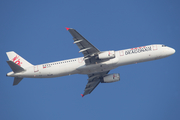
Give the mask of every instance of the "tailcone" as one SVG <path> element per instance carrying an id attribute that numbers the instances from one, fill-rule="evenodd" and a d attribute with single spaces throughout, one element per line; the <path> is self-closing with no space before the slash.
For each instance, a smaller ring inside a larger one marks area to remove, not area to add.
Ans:
<path id="1" fill-rule="evenodd" d="M 14 77 L 13 74 L 14 76 L 14 72 L 10 72 L 5 75 L 9 77 Z"/>

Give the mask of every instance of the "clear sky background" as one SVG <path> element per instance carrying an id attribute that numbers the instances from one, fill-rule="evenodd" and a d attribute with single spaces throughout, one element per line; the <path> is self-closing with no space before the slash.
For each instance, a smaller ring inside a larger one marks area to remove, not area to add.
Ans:
<path id="1" fill-rule="evenodd" d="M 62 0 L 41 0 L 43 1 L 32 0 L 28 1 L 0 0 L 0 54 L 1 58 L 0 77 L 0 120 L 69 120 L 76 119 L 97 120 L 101 119 L 106 120 L 112 119 L 125 120 L 180 120 L 180 62 L 180 6 L 180 0 L 174 0 L 106 0 L 102 1 L 92 0 L 87 1 L 83 0 L 70 0 L 66 1 Z M 83 57 L 82 53 L 78 53 L 79 49 L 73 42 L 72 37 L 69 32 L 66 31 L 65 27 L 74 28 L 95 46 L 100 50 L 118 50 L 153 44 L 164 44 L 175 49 L 176 53 L 169 57 L 154 61 L 124 66 L 114 69 L 109 73 L 120 73 L 121 79 L 119 82 L 104 84 L 99 84 L 97 88 L 89 95 L 82 98 L 80 94 L 84 92 L 84 89 L 87 82 L 87 75 L 74 75 L 56 78 L 40 79 L 25 78 L 16 86 L 12 86 L 14 78 L 6 77 L 6 73 L 12 71 L 6 62 L 8 59 L 5 53 L 8 51 L 14 51 L 34 65 L 44 63 L 79 57 Z"/>

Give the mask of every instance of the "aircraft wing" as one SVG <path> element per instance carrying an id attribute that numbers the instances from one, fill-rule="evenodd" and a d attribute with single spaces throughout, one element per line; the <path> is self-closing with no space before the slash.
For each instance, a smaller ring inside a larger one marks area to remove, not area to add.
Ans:
<path id="1" fill-rule="evenodd" d="M 95 63 L 95 58 L 93 58 L 94 55 L 100 52 L 100 51 L 87 40 L 80 34 L 74 29 L 72 28 L 66 28 L 70 33 L 73 37 L 74 43 L 78 46 L 80 50 L 79 52 L 82 52 L 84 56 L 84 59 L 86 64 L 90 64 Z"/>
<path id="2" fill-rule="evenodd" d="M 86 95 L 91 93 L 97 86 L 101 81 L 103 77 L 107 74 L 108 74 L 109 71 L 105 71 L 107 72 L 103 72 L 94 74 L 89 74 L 88 77 L 89 77 L 88 82 L 86 86 L 83 94 L 82 95 L 81 93 L 82 97 Z"/>

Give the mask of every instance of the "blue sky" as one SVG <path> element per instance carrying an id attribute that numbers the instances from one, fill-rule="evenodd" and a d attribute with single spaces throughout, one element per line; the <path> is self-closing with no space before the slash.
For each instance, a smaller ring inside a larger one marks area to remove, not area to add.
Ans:
<path id="1" fill-rule="evenodd" d="M 1 42 L 0 47 L 0 53 L 2 65 L 0 69 L 0 120 L 33 120 L 42 119 L 44 120 L 77 119 L 97 120 L 102 119 L 107 120 L 111 119 L 136 120 L 167 120 L 171 119 L 176 120 L 180 120 L 180 76 L 179 72 L 180 62 L 179 48 L 180 42 L 180 2 L 177 0 L 136 0 L 113 0 L 109 1 L 107 0 L 101 1 L 93 0 L 89 1 L 81 0 L 76 1 L 72 0 L 64 1 L 60 0 L 42 1 L 30 0 L 32 1 L 21 1 L 8 0 L 4 1 L 0 1 L 0 38 Z M 114 69 L 109 73 L 120 73 L 121 79 L 118 83 L 101 84 L 89 95 L 82 98 L 80 94 L 83 93 L 87 80 L 87 75 L 75 75 L 56 78 L 44 79 L 38 79 L 24 78 L 20 84 L 16 86 L 12 86 L 13 78 L 4 76 L 11 70 L 6 62 L 8 59 L 5 52 L 10 51 L 14 51 L 34 65 L 44 63 L 84 56 L 79 52 L 78 47 L 74 44 L 70 33 L 66 31 L 65 27 L 74 28 L 95 46 L 100 50 L 117 50 L 153 44 L 164 44 L 175 49 L 176 53 L 169 57 L 159 60 L 136 64 L 124 66 Z"/>

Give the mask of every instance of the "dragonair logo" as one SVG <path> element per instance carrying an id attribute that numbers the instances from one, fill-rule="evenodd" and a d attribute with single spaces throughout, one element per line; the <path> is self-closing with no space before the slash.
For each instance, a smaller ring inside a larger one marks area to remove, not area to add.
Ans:
<path id="1" fill-rule="evenodd" d="M 144 47 L 132 48 L 131 50 L 127 50 L 125 51 L 125 55 L 131 54 L 144 52 L 149 51 L 151 51 L 151 46 L 142 46 Z"/>
<path id="2" fill-rule="evenodd" d="M 13 62 L 20 66 L 21 66 L 22 62 L 20 60 L 19 56 L 17 54 L 12 60 Z"/>

